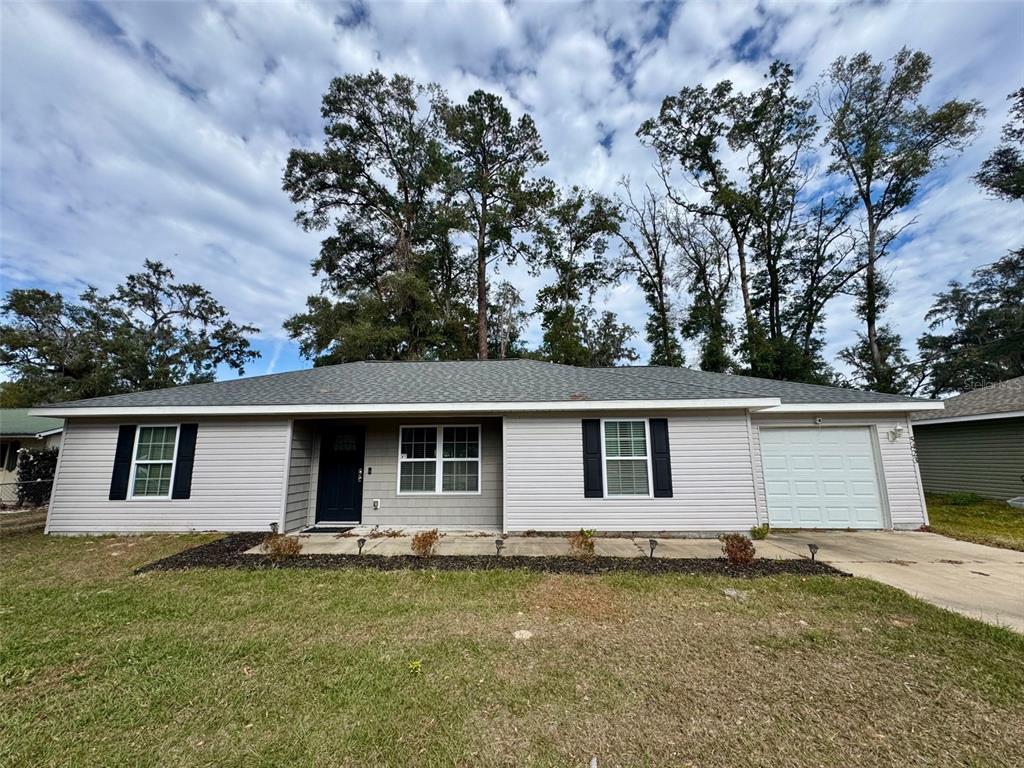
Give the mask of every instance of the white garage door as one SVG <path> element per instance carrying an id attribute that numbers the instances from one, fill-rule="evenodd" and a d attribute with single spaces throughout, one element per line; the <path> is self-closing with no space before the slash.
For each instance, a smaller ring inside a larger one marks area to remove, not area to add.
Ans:
<path id="1" fill-rule="evenodd" d="M 774 528 L 884 528 L 883 509 L 870 428 L 864 427 L 823 427 L 819 428 L 760 428 L 760 438 L 769 521 Z"/>

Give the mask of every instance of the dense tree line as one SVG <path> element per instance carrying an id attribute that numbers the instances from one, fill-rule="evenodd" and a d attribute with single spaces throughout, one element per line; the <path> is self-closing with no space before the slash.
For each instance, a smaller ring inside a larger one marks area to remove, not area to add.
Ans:
<path id="1" fill-rule="evenodd" d="M 320 149 L 292 149 L 284 169 L 283 188 L 296 205 L 298 225 L 325 234 L 312 267 L 322 286 L 284 326 L 314 365 L 369 359 L 403 360 L 532 357 L 576 365 L 603 366 L 637 361 L 633 329 L 597 299 L 611 287 L 634 280 L 647 301 L 645 333 L 651 363 L 896 392 L 942 395 L 1024 374 L 1024 248 L 1000 257 L 938 294 L 926 317 L 931 328 L 918 341 L 919 359 L 911 359 L 885 313 L 894 290 L 889 273 L 923 180 L 972 141 L 985 110 L 975 101 L 954 99 L 932 107 L 921 100 L 932 73 L 928 55 L 903 49 L 886 62 L 861 54 L 836 59 L 808 93 L 798 93 L 790 65 L 774 62 L 759 88 L 742 93 L 730 81 L 683 87 L 637 128 L 637 136 L 652 152 L 658 177 L 641 185 L 625 177 L 612 197 L 578 186 L 561 188 L 543 175 L 548 156 L 531 116 L 514 117 L 498 95 L 479 90 L 457 104 L 438 86 L 375 72 L 337 77 L 323 98 L 324 140 Z M 2 388 L 3 405 L 18 405 L 211 380 L 219 364 L 239 370 L 256 355 L 246 337 L 258 329 L 233 323 L 222 306 L 201 286 L 177 284 L 162 263 L 150 262 L 107 297 L 90 288 L 75 302 L 42 290 L 10 290 L 1 308 L 0 363 L 12 380 Z M 980 187 L 1015 206 L 1024 198 L 1024 88 L 1012 95 L 1011 121 L 975 178 Z M 841 377 L 824 357 L 826 318 L 842 296 L 855 307 L 858 341 L 838 354 L 852 375 Z M 531 306 L 502 274 L 514 262 L 547 279 Z M 528 348 L 523 333 L 533 317 L 542 331 L 540 346 Z M 684 340 L 697 350 L 696 360 L 685 360 Z"/>
<path id="2" fill-rule="evenodd" d="M 324 287 L 286 326 L 305 354 L 320 364 L 368 358 L 427 359 L 529 355 L 582 366 L 636 361 L 633 333 L 612 311 L 594 309 L 595 296 L 624 280 L 636 280 L 649 306 L 644 330 L 652 365 L 683 365 L 683 339 L 697 347 L 699 367 L 782 379 L 863 386 L 884 391 L 950 391 L 954 379 L 937 373 L 949 358 L 933 334 L 921 340 L 928 360 L 911 361 L 885 313 L 892 292 L 887 268 L 923 179 L 971 141 L 984 110 L 976 101 L 952 100 L 931 108 L 920 97 L 932 74 L 929 56 L 903 49 L 885 63 L 864 54 L 837 59 L 808 94 L 797 93 L 791 66 L 773 63 L 761 88 L 743 94 L 729 82 L 684 87 L 636 132 L 653 151 L 661 175 L 657 185 L 624 182 L 614 198 L 575 186 L 563 190 L 542 175 L 547 155 L 531 117 L 514 119 L 498 95 L 478 91 L 454 105 L 440 87 L 375 73 L 336 78 L 324 100 L 325 142 L 321 151 L 292 150 L 283 180 L 303 227 L 328 232 L 314 267 Z M 823 357 L 826 315 L 839 296 L 853 297 L 861 328 L 856 343 L 839 354 L 854 376 L 844 381 Z M 950 305 L 980 293 L 1012 289 L 1005 263 L 999 289 L 985 276 L 942 297 L 928 316 L 937 326 L 967 320 Z M 550 279 L 528 308 L 513 285 L 494 281 L 495 273 L 517 260 Z M 980 175 L 1012 186 L 1013 152 L 1003 147 Z M 537 349 L 524 348 L 521 334 L 532 316 L 538 317 L 543 337 Z M 1015 369 L 1009 364 L 993 364 L 985 379 Z M 1003 354 L 1006 344 L 992 343 L 986 354 Z M 974 323 L 993 321 L 991 312 Z"/>

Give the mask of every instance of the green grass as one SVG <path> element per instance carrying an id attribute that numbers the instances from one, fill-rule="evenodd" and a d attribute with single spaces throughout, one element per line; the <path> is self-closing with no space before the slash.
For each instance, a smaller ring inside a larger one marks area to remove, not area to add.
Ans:
<path id="1" fill-rule="evenodd" d="M 927 606 L 885 586 L 855 579 L 782 577 L 752 581 L 670 575 L 548 576 L 518 572 L 216 571 L 130 575 L 135 566 L 201 541 L 202 537 L 48 538 L 35 534 L 0 540 L 3 583 L 0 587 L 0 766 L 409 766 L 583 766 L 595 755 L 604 766 L 1020 765 L 1024 759 L 1024 637 Z M 745 603 L 724 596 L 725 586 L 748 592 Z M 513 639 L 519 628 L 534 632 L 530 640 Z"/>
<path id="2" fill-rule="evenodd" d="M 969 494 L 927 495 L 930 528 L 933 532 L 966 541 L 1005 548 L 1024 551 L 1024 510 L 1016 509 L 1001 501 L 993 501 Z"/>

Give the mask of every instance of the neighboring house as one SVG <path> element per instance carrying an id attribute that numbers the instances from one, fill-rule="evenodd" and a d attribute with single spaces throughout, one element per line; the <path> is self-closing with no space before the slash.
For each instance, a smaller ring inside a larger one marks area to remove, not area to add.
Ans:
<path id="1" fill-rule="evenodd" d="M 526 360 L 449 362 L 365 362 L 65 403 L 32 411 L 68 419 L 46 530 L 62 533 L 216 530 L 265 530 L 274 522 L 286 531 L 350 524 L 562 531 L 584 528 L 612 531 L 713 533 L 744 530 L 766 521 L 777 527 L 846 528 L 916 528 L 928 522 L 909 429 L 909 411 L 942 407 L 941 403 L 844 389 L 657 367 L 587 369 Z"/>
<path id="2" fill-rule="evenodd" d="M 9 484 L 17 481 L 17 463 L 19 450 L 33 448 L 59 448 L 63 423 L 62 419 L 29 415 L 28 409 L 0 409 L 0 484 Z"/>
<path id="3" fill-rule="evenodd" d="M 964 491 L 1002 500 L 1024 495 L 1024 376 L 968 392 L 946 400 L 944 412 L 924 411 L 912 414 L 912 423 L 923 486 L 928 493 Z"/>

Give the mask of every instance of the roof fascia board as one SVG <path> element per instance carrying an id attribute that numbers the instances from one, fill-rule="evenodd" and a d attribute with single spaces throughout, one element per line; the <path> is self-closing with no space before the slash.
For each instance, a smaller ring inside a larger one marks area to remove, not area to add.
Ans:
<path id="1" fill-rule="evenodd" d="M 817 404 L 810 403 L 788 404 L 762 409 L 761 414 L 823 413 L 842 413 L 885 412 L 909 412 L 927 410 L 941 410 L 945 407 L 941 401 L 929 402 L 900 402 L 855 403 L 839 403 Z"/>
<path id="2" fill-rule="evenodd" d="M 1024 417 L 1024 410 L 1020 411 L 1003 412 L 958 416 L 954 416 L 931 418 L 916 420 L 911 421 L 914 426 L 925 426 L 933 424 L 944 424 L 962 422 L 983 421 Z"/>
<path id="3" fill-rule="evenodd" d="M 337 414 L 358 415 L 389 414 L 478 413 L 575 412 L 647 410 L 771 409 L 781 404 L 779 397 L 749 398 L 717 398 L 678 400 L 627 400 L 435 403 L 345 404 L 328 405 L 188 406 L 59 407 L 32 409 L 30 415 L 69 418 L 94 417 L 199 415 L 290 415 L 330 415 Z"/>

